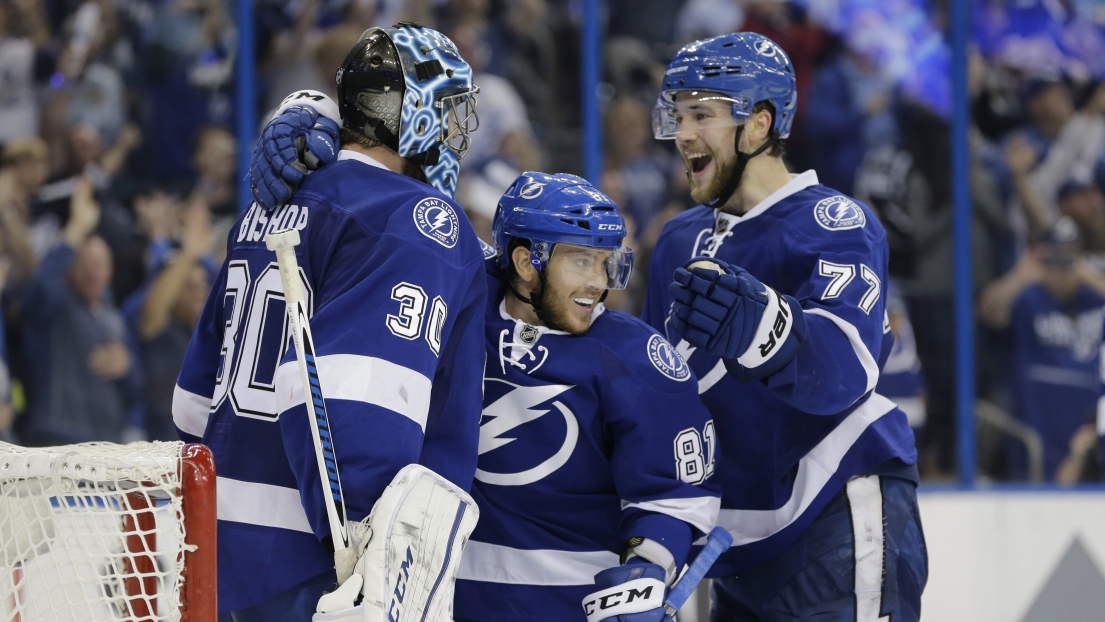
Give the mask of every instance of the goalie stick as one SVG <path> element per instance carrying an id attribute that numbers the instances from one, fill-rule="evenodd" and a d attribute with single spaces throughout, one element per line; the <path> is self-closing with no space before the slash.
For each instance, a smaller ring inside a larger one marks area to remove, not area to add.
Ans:
<path id="1" fill-rule="evenodd" d="M 708 537 L 705 546 L 669 593 L 664 603 L 667 614 L 673 617 L 678 609 L 682 607 L 719 556 L 728 549 L 734 539 L 724 527 L 714 527 Z"/>
<path id="2" fill-rule="evenodd" d="M 352 573 L 357 555 L 350 547 L 347 529 L 344 501 L 326 407 L 316 363 L 314 348 L 295 250 L 300 242 L 299 230 L 288 229 L 268 234 L 265 239 L 267 248 L 275 252 L 286 303 L 288 317 L 307 407 L 320 478 L 324 488 L 330 491 L 329 495 L 324 494 L 325 504 L 333 545 L 339 585 Z"/>

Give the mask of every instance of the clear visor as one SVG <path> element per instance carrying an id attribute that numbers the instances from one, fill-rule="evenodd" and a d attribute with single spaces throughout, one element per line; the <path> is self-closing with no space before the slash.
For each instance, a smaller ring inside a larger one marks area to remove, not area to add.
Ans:
<path id="1" fill-rule="evenodd" d="M 435 104 L 441 115 L 441 122 L 442 134 L 440 138 L 441 142 L 447 144 L 457 155 L 458 159 L 462 159 L 469 149 L 471 144 L 470 134 L 479 128 L 479 118 L 476 110 L 477 100 L 476 95 L 480 89 L 474 85 L 470 91 L 441 97 Z"/>
<path id="2" fill-rule="evenodd" d="M 655 139 L 673 139 L 683 133 L 691 133 L 709 129 L 740 126 L 745 122 L 745 118 L 735 118 L 734 113 L 738 107 L 743 107 L 744 102 L 735 98 L 721 94 L 690 91 L 680 91 L 673 93 L 661 93 L 654 108 L 652 124 Z"/>
<path id="3" fill-rule="evenodd" d="M 593 286 L 599 289 L 621 290 L 627 287 L 631 275 L 634 255 L 633 249 L 623 246 L 617 250 L 603 249 L 560 243 L 554 247 L 553 256 L 556 260 L 559 278 L 571 287 Z"/>

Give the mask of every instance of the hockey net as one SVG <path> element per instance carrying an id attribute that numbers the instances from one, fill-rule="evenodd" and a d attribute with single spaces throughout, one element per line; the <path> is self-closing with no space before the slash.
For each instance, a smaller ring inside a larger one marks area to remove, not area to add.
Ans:
<path id="1" fill-rule="evenodd" d="M 44 448 L 27 448 L 0 442 L 0 622 L 79 621 L 163 621 L 216 622 L 215 473 L 210 451 L 205 446 L 162 442 L 128 444 L 90 443 Z"/>

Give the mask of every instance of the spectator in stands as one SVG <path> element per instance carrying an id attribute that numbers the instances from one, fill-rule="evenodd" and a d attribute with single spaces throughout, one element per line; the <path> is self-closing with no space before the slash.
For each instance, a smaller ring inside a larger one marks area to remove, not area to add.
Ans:
<path id="1" fill-rule="evenodd" d="M 28 385 L 28 410 L 19 430 L 22 441 L 29 445 L 52 445 L 88 441 L 118 441 L 122 439 L 134 393 L 132 358 L 123 319 L 110 300 L 108 289 L 112 273 L 112 257 L 104 240 L 93 234 L 100 217 L 100 209 L 93 197 L 91 181 L 84 179 L 79 182 L 71 198 L 71 214 L 63 230 L 62 241 L 43 258 L 28 287 L 25 300 L 25 324 L 27 333 L 23 351 L 25 374 Z"/>
<path id="2" fill-rule="evenodd" d="M 1085 257 L 1088 263 L 1098 272 L 1105 275 L 1105 196 L 1095 184 L 1075 180 L 1071 180 L 1064 183 L 1058 191 L 1058 215 L 1070 218 L 1077 225 Z"/>
<path id="3" fill-rule="evenodd" d="M 192 189 L 191 199 L 204 202 L 214 217 L 222 219 L 236 219 L 238 214 L 236 175 L 237 169 L 237 143 L 232 133 L 224 127 L 212 124 L 202 130 L 197 140 L 192 162 L 197 177 Z"/>
<path id="4" fill-rule="evenodd" d="M 1105 287 L 1083 260 L 1076 224 L 1065 217 L 1036 242 L 1009 273 L 991 284 L 980 298 L 980 318 L 993 328 L 1004 330 L 1011 342 L 1011 370 L 1008 378 L 1013 414 L 1038 432 L 1043 444 L 1044 478 L 1055 480 L 1060 462 L 1068 455 L 1073 436 L 1092 417 L 1100 393 L 1099 354 L 1105 305 Z M 1010 451 L 1010 476 L 1023 479 L 1027 473 L 1023 455 L 1016 447 Z"/>
<path id="5" fill-rule="evenodd" d="M 607 151 L 606 166 L 619 172 L 624 201 L 617 204 L 635 221 L 637 227 L 643 229 L 649 227 L 653 218 L 662 210 L 671 195 L 670 181 L 677 172 L 682 172 L 683 167 L 676 157 L 659 149 L 660 144 L 651 137 L 651 108 L 635 98 L 619 97 L 610 103 L 605 114 L 605 124 Z"/>
<path id="6" fill-rule="evenodd" d="M 35 90 L 36 63 L 51 42 L 48 24 L 40 2 L 36 0 L 16 0 L 0 3 L 0 94 L 0 145 L 12 139 L 35 136 L 39 127 L 39 113 Z"/>
<path id="7" fill-rule="evenodd" d="M 12 139 L 6 144 L 0 157 L 0 241 L 12 262 L 12 277 L 15 282 L 22 283 L 28 279 L 37 265 L 37 256 L 31 244 L 28 229 L 36 196 L 49 175 L 48 150 L 45 140 L 35 137 Z"/>
<path id="8" fill-rule="evenodd" d="M 178 436 L 172 420 L 172 400 L 176 381 L 193 331 L 199 319 L 209 292 L 213 266 L 210 253 L 214 239 L 208 211 L 203 202 L 192 202 L 187 208 L 180 246 L 162 265 L 143 295 L 137 322 L 138 351 L 143 370 L 143 394 L 145 409 L 145 436 L 150 440 L 176 440 Z"/>

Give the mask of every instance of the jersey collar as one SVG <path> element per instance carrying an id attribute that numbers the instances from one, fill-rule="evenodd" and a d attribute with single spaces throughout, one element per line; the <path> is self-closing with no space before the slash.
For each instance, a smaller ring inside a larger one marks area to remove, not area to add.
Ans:
<path id="1" fill-rule="evenodd" d="M 792 174 L 790 181 L 778 189 L 743 215 L 739 216 L 724 212 L 719 209 L 715 209 L 715 231 L 719 229 L 729 231 L 738 224 L 749 220 L 761 214 L 778 202 L 802 190 L 819 183 L 816 172 L 812 169 L 799 174 Z"/>
<path id="2" fill-rule="evenodd" d="M 339 151 L 337 160 L 355 160 L 371 166 L 391 171 L 386 166 L 377 160 L 365 154 L 351 150 L 343 149 Z"/>

